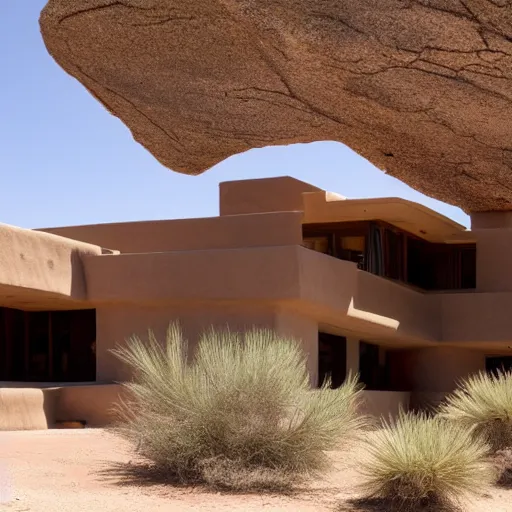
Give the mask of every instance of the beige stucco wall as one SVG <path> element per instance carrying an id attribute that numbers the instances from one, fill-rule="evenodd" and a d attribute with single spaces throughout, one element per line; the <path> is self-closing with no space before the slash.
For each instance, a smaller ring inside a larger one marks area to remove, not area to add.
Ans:
<path id="1" fill-rule="evenodd" d="M 508 350 L 508 345 L 512 345 L 512 290 L 511 292 L 490 293 L 447 294 L 440 297 L 442 308 L 442 340 L 447 342 L 470 343 L 483 349 L 495 347 L 498 342 L 503 348 Z"/>
<path id="2" fill-rule="evenodd" d="M 115 406 L 121 397 L 127 396 L 123 388 L 118 385 L 74 385 L 69 386 L 39 389 L 35 388 L 0 388 L 0 430 L 44 430 L 55 427 L 56 421 L 80 421 L 85 420 L 88 427 L 99 427 L 110 425 L 116 421 Z"/>
<path id="3" fill-rule="evenodd" d="M 426 342 L 439 340 L 441 332 L 439 300 L 437 296 L 423 293 L 364 271 L 358 271 L 358 282 L 357 291 L 354 297 L 354 305 L 358 310 L 372 313 L 396 321 L 396 329 L 397 337 L 413 339 Z"/>
<path id="4" fill-rule="evenodd" d="M 70 421 L 75 420 L 85 420 L 88 427 L 101 427 L 110 425 L 117 421 L 116 406 L 119 402 L 120 397 L 127 397 L 126 391 L 119 385 L 113 384 L 101 386 L 77 386 L 61 388 L 59 401 L 57 403 L 57 419 Z M 396 416 L 401 409 L 407 411 L 409 407 L 410 392 L 364 391 L 360 411 L 363 414 L 378 418 L 384 417 L 386 419 Z"/>
<path id="5" fill-rule="evenodd" d="M 68 300 L 82 301 L 86 299 L 86 284 L 83 267 L 84 256 L 99 255 L 102 251 L 100 247 L 78 242 L 50 234 L 0 224 L 0 305 L 25 308 L 40 307 L 59 307 L 59 301 Z"/>
<path id="6" fill-rule="evenodd" d="M 442 393 L 452 391 L 461 379 L 479 371 L 485 370 L 485 351 L 451 347 L 432 347 L 403 351 L 393 356 L 401 358 L 401 365 L 395 365 L 395 368 L 400 368 L 404 374 L 401 377 L 408 390 Z"/>
<path id="7" fill-rule="evenodd" d="M 234 249 L 203 251 L 190 251 L 144 254 L 124 254 L 116 256 L 104 256 L 86 259 L 85 265 L 90 299 L 99 303 L 103 302 L 134 303 L 138 304 L 192 301 L 247 300 L 255 300 L 268 302 L 290 298 L 298 298 L 300 285 L 297 253 L 298 247 L 294 246 L 266 247 L 250 249 Z"/>
<path id="8" fill-rule="evenodd" d="M 278 178 L 245 180 L 225 182 L 220 184 L 220 216 L 266 212 L 303 210 L 303 193 L 322 190 L 312 185 L 287 176 Z"/>
<path id="9" fill-rule="evenodd" d="M 318 322 L 365 334 L 366 338 L 387 339 L 391 341 L 428 344 L 439 339 L 440 329 L 439 303 L 436 296 L 425 294 L 366 272 L 358 270 L 355 263 L 340 260 L 303 248 L 298 248 L 297 253 L 300 269 L 300 298 L 305 305 L 304 310 L 314 314 Z"/>
<path id="10" fill-rule="evenodd" d="M 476 266 L 477 280 L 477 292 L 495 292 L 512 291 L 512 228 L 504 228 L 502 229 L 477 229 L 472 232 L 477 241 L 477 262 Z"/>
<path id="11" fill-rule="evenodd" d="M 347 337 L 346 342 L 346 366 L 347 376 L 350 372 L 353 376 L 359 373 L 360 355 L 360 340 L 357 338 Z"/>
<path id="12" fill-rule="evenodd" d="M 353 297 L 357 292 L 358 283 L 357 266 L 353 263 L 339 260 L 330 256 L 301 247 L 296 249 L 296 257 L 298 262 L 300 285 L 300 298 L 313 304 L 318 308 L 328 308 L 334 310 L 338 315 L 342 312 L 346 314 Z M 287 265 L 283 260 L 282 264 Z"/>
<path id="13" fill-rule="evenodd" d="M 119 418 L 116 408 L 120 401 L 128 396 L 122 385 L 87 385 L 69 386 L 60 388 L 54 414 L 56 421 L 85 421 L 88 427 L 101 427 L 115 423 Z"/>
<path id="14" fill-rule="evenodd" d="M 471 230 L 492 229 L 501 229 L 512 228 L 512 211 L 495 211 L 493 212 L 474 212 L 470 214 L 471 220 Z"/>
<path id="15" fill-rule="evenodd" d="M 409 408 L 410 396 L 409 392 L 375 391 L 364 391 L 361 412 L 367 415 L 388 420 L 393 417 L 396 417 L 400 410 L 406 412 Z"/>
<path id="16" fill-rule="evenodd" d="M 359 370 L 358 339 L 384 344 L 396 350 L 402 379 L 408 389 L 416 390 L 415 398 L 439 396 L 452 389 L 458 379 L 485 368 L 486 353 L 508 353 L 512 340 L 512 217 L 510 212 L 472 215 L 473 236 L 477 241 L 477 290 L 459 293 L 425 293 L 358 270 L 355 264 L 301 248 L 303 221 L 340 220 L 335 214 L 359 208 L 356 203 L 329 202 L 331 196 L 306 183 L 286 177 L 273 180 L 254 180 L 224 183 L 220 187 L 220 217 L 71 227 L 34 231 L 0 225 L 0 305 L 30 309 L 97 307 L 97 380 L 107 382 L 129 378 L 129 374 L 109 350 L 133 334 L 145 335 L 149 327 L 163 340 L 169 322 L 178 318 L 193 348 L 202 331 L 210 326 L 240 330 L 264 326 L 300 340 L 308 358 L 312 385 L 318 381 L 318 325 L 330 326 L 338 333 L 347 333 L 347 370 Z M 113 400 L 115 387 L 85 387 L 62 394 L 58 411 L 61 416 L 86 414 L 95 425 L 107 420 L 101 411 Z M 383 213 L 399 212 L 395 222 L 431 228 L 446 237 L 458 226 L 422 209 L 399 203 L 383 206 Z M 408 400 L 408 395 L 367 392 L 367 405 L 374 413 L 393 411 Z M 23 424 L 42 425 L 40 417 L 29 412 L 43 406 L 41 393 L 20 397 L 23 408 L 12 414 Z M 102 254 L 101 246 L 122 251 L 122 255 Z"/>
<path id="17" fill-rule="evenodd" d="M 274 325 L 274 330 L 280 334 L 294 339 L 300 342 L 303 350 L 307 358 L 308 371 L 310 376 L 310 382 L 313 387 L 317 386 L 318 380 L 318 324 L 313 318 L 302 315 L 292 310 L 288 310 L 281 308 L 277 312 Z"/>
<path id="18" fill-rule="evenodd" d="M 306 349 L 310 350 L 313 343 L 313 323 L 281 313 L 276 309 L 256 305 L 230 304 L 216 305 L 212 304 L 187 306 L 177 305 L 170 307 L 142 307 L 130 305 L 122 306 L 106 306 L 97 309 L 97 381 L 122 381 L 130 378 L 130 373 L 110 351 L 117 346 L 122 345 L 133 335 L 137 335 L 144 339 L 149 328 L 154 332 L 158 339 L 165 340 L 166 331 L 170 322 L 179 321 L 184 336 L 188 341 L 192 351 L 202 333 L 211 327 L 222 329 L 228 327 L 232 330 L 242 331 L 254 328 L 269 328 L 294 336 L 304 336 Z M 314 367 L 314 358 L 311 363 Z"/>
<path id="19" fill-rule="evenodd" d="M 298 246 L 273 247 L 203 251 L 181 251 L 168 253 L 107 255 L 87 259 L 85 263 L 89 298 L 99 306 L 109 304 L 168 305 L 193 303 L 248 302 L 269 306 L 278 304 L 295 307 L 300 315 L 313 318 L 320 323 L 363 333 L 368 336 L 404 342 L 427 344 L 440 338 L 439 302 L 434 296 L 423 294 L 370 274 L 358 270 L 355 264 L 335 259 Z"/>
<path id="20" fill-rule="evenodd" d="M 300 244 L 302 240 L 302 212 L 285 212 L 203 218 L 105 224 L 45 229 L 44 231 L 117 250 L 124 253 L 143 253 L 173 251 L 257 247 Z"/>
<path id="21" fill-rule="evenodd" d="M 122 386 L 116 384 L 104 386 L 80 386 L 61 389 L 61 397 L 58 403 L 57 414 L 58 419 L 69 420 L 86 420 L 89 427 L 100 427 L 109 425 L 116 421 L 118 417 L 114 412 L 120 397 L 127 396 Z M 400 410 L 407 411 L 409 407 L 411 394 L 409 392 L 363 391 L 360 413 L 377 418 L 384 418 L 388 421 L 390 417 L 396 417 Z M 91 403 L 95 403 L 95 407 L 91 407 Z"/>

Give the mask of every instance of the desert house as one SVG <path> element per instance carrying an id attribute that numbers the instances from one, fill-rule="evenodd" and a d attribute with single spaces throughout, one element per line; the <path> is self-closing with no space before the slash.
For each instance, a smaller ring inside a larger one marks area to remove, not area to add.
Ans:
<path id="1" fill-rule="evenodd" d="M 396 198 L 348 199 L 289 177 L 224 182 L 220 186 L 220 213 L 219 217 L 92 225 L 37 230 L 33 231 L 0 224 L 0 416 L 11 416 L 15 428 L 30 427 L 31 419 L 14 417 L 39 406 L 44 421 L 83 419 L 94 425 L 109 422 L 108 407 L 120 391 L 117 383 L 129 377 L 127 369 L 111 353 L 112 348 L 134 334 L 145 335 L 149 327 L 162 339 L 170 321 L 178 319 L 192 347 L 202 331 L 211 326 L 238 330 L 264 326 L 300 340 L 307 355 L 312 386 L 331 374 L 335 386 L 351 371 L 359 372 L 367 390 L 369 411 L 379 414 L 434 401 L 453 389 L 458 380 L 473 372 L 510 365 L 512 358 L 512 262 L 508 256 L 512 248 L 512 218 L 509 213 L 474 213 L 470 230 L 419 204 Z"/>

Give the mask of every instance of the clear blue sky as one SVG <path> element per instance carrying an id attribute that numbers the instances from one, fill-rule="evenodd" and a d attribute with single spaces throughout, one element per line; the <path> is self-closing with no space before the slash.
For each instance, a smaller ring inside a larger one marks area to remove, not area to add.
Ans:
<path id="1" fill-rule="evenodd" d="M 146 150 L 136 143 L 122 123 L 111 115 L 77 82 L 61 70 L 47 53 L 39 33 L 38 16 L 46 0 L 2 0 L 0 4 L 0 70 L 0 163 L 2 168 L 0 191 L 0 222 L 29 228 L 139 220 L 213 216 L 218 214 L 218 182 L 236 179 L 289 175 L 349 197 L 398 196 L 422 203 L 466 225 L 469 219 L 462 211 L 426 197 L 380 171 L 342 144 L 329 142 L 260 149 L 231 157 L 200 177 L 184 176 L 164 168 Z"/>

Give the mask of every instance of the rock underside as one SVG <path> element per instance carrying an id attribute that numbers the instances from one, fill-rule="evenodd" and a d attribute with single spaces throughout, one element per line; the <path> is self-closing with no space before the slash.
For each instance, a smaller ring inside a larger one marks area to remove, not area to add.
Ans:
<path id="1" fill-rule="evenodd" d="M 257 147 L 323 140 L 341 141 L 381 169 L 420 191 L 469 211 L 512 210 L 512 3 L 508 0 L 61 0 L 50 0 L 41 15 L 41 30 L 48 49 L 58 63 L 129 127 L 135 139 L 147 148 L 162 164 L 178 172 L 199 174 L 229 156 Z"/>

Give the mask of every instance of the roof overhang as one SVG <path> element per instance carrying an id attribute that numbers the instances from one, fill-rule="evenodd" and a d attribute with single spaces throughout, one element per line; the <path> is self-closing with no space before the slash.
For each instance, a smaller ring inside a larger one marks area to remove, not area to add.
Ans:
<path id="1" fill-rule="evenodd" d="M 347 199 L 325 192 L 303 193 L 304 207 L 303 224 L 310 224 L 380 220 L 430 242 L 437 243 L 473 243 L 475 240 L 470 231 L 460 224 L 424 206 L 414 202 L 397 198 Z"/>

